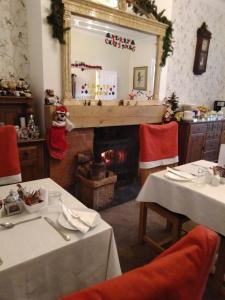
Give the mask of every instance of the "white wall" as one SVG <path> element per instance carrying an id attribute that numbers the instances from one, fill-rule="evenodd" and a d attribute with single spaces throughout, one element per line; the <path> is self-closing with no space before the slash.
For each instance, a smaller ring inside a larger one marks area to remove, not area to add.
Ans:
<path id="1" fill-rule="evenodd" d="M 169 69 L 167 83 L 167 96 L 175 90 L 181 102 L 186 103 L 209 104 L 210 106 L 215 99 L 225 99 L 225 41 L 224 37 L 225 27 L 225 1 L 217 0 L 212 1 L 208 0 L 174 0 L 173 18 L 174 26 L 174 55 L 168 60 L 169 64 Z M 209 31 L 213 34 L 210 43 L 207 66 L 206 72 L 201 75 L 193 75 L 193 68 L 196 43 L 196 37 L 197 29 L 201 26 L 203 22 L 207 23 Z"/>
<path id="2" fill-rule="evenodd" d="M 30 82 L 29 69 L 28 37 L 27 29 L 26 8 L 24 1 L 12 0 L 4 0 L 0 2 L 0 78 L 9 79 L 10 74 L 14 75 L 16 79 L 23 78 L 29 82 Z"/>
<path id="3" fill-rule="evenodd" d="M 61 96 L 61 64 L 60 45 L 51 35 L 51 27 L 47 23 L 46 18 L 50 11 L 50 0 L 26 0 L 27 10 L 28 34 L 29 45 L 30 67 L 31 88 L 35 103 L 37 114 L 42 131 L 44 131 L 44 91 L 47 89 L 54 89 L 57 95 Z"/>

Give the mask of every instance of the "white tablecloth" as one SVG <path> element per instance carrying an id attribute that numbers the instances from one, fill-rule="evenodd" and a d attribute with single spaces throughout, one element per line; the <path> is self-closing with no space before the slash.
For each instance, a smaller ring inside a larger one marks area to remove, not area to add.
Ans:
<path id="1" fill-rule="evenodd" d="M 137 198 L 137 201 L 148 202 L 153 202 L 157 203 L 171 211 L 185 215 L 195 222 L 206 226 L 225 236 L 225 184 L 217 186 L 214 186 L 207 184 L 200 186 L 196 186 L 195 182 L 179 182 L 168 179 L 165 176 L 166 171 L 161 171 L 152 174 L 148 177 Z M 208 167 L 213 164 L 206 161 L 197 161 L 197 162 L 177 167 L 187 171 L 194 168 L 198 169 L 198 165 L 206 166 Z"/>
<path id="2" fill-rule="evenodd" d="M 61 296 L 74 291 L 91 285 L 121 274 L 120 266 L 112 228 L 107 223 L 102 220 L 98 225 L 87 233 L 83 234 L 77 231 L 65 230 L 71 237 L 71 241 L 67 242 L 42 218 L 34 221 L 18 225 L 11 229 L 0 229 L 0 256 L 4 263 L 0 267 L 0 300 L 56 300 Z M 24 183 L 23 186 L 28 186 L 34 189 L 43 186 L 49 190 L 60 190 L 62 193 L 62 200 L 66 205 L 78 208 L 84 207 L 84 205 L 50 179 L 43 179 Z M 59 214 L 60 207 L 57 203 L 41 210 L 39 213 L 31 214 L 24 213 L 0 219 L 2 221 L 18 221 L 34 217 L 38 215 L 49 216 L 52 220 L 56 221 Z M 4 198 L 12 187 L 16 190 L 15 185 L 0 187 L 0 199 Z"/>

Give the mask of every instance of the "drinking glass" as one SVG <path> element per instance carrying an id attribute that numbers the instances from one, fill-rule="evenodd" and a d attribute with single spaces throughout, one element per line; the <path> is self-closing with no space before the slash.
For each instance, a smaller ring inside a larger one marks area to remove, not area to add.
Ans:
<path id="1" fill-rule="evenodd" d="M 61 195 L 62 195 L 60 191 L 54 190 L 50 190 L 48 193 L 48 199 L 49 205 L 53 205 L 60 204 L 61 202 Z"/>
<path id="2" fill-rule="evenodd" d="M 202 167 L 198 168 L 198 171 L 197 176 L 195 181 L 195 185 L 200 186 L 202 186 L 207 183 L 208 179 L 209 173 L 205 168 L 200 168 Z"/>

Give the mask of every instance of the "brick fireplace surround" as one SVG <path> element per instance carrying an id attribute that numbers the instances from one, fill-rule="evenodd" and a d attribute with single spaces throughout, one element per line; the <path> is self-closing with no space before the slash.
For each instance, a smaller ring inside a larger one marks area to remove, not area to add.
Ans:
<path id="1" fill-rule="evenodd" d="M 77 153 L 87 151 L 94 151 L 94 147 L 96 148 L 94 141 L 94 139 L 96 136 L 96 128 L 83 128 L 81 129 L 75 129 L 67 135 L 68 151 L 63 161 L 59 161 L 54 159 L 50 159 L 50 177 L 69 192 L 74 193 L 74 175 L 76 170 L 77 164 Z M 121 137 L 126 137 L 131 138 L 127 140 L 135 141 L 134 142 L 129 152 L 133 152 L 128 155 L 128 168 L 134 166 L 131 170 L 131 174 L 125 174 L 125 177 L 129 177 L 127 181 L 123 178 L 120 182 L 128 182 L 134 180 L 138 173 L 138 164 L 137 166 L 138 158 L 138 134 L 139 126 L 124 126 L 122 127 L 104 127 L 104 131 L 100 130 L 100 136 L 98 130 L 98 140 L 103 141 L 107 140 L 108 135 L 110 138 L 110 133 L 115 136 L 115 140 L 119 135 L 119 142 Z M 123 133 L 121 136 L 121 132 Z"/>
<path id="2" fill-rule="evenodd" d="M 92 151 L 93 147 L 94 137 L 94 128 L 82 128 L 78 129 L 73 129 L 67 136 L 68 147 L 68 151 L 63 161 L 59 161 L 54 159 L 50 159 L 50 164 L 49 168 L 50 173 L 50 177 L 55 181 L 61 186 L 73 194 L 74 188 L 74 175 L 76 168 L 76 157 L 78 152 L 88 151 L 86 150 Z"/>

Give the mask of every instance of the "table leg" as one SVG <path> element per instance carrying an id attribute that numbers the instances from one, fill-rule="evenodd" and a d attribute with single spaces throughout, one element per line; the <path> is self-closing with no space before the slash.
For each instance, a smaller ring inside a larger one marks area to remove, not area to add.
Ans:
<path id="1" fill-rule="evenodd" d="M 221 236 L 221 238 L 218 256 L 216 266 L 215 274 L 214 276 L 212 285 L 214 294 L 217 295 L 221 295 L 221 293 L 224 294 L 224 288 L 221 286 L 223 286 L 225 271 L 225 237 Z"/>
<path id="2" fill-rule="evenodd" d="M 140 202 L 140 207 L 139 224 L 139 232 L 138 239 L 140 243 L 141 243 L 145 242 L 143 240 L 143 236 L 145 235 L 146 231 L 147 213 L 147 207 L 146 207 L 144 202 Z"/>

